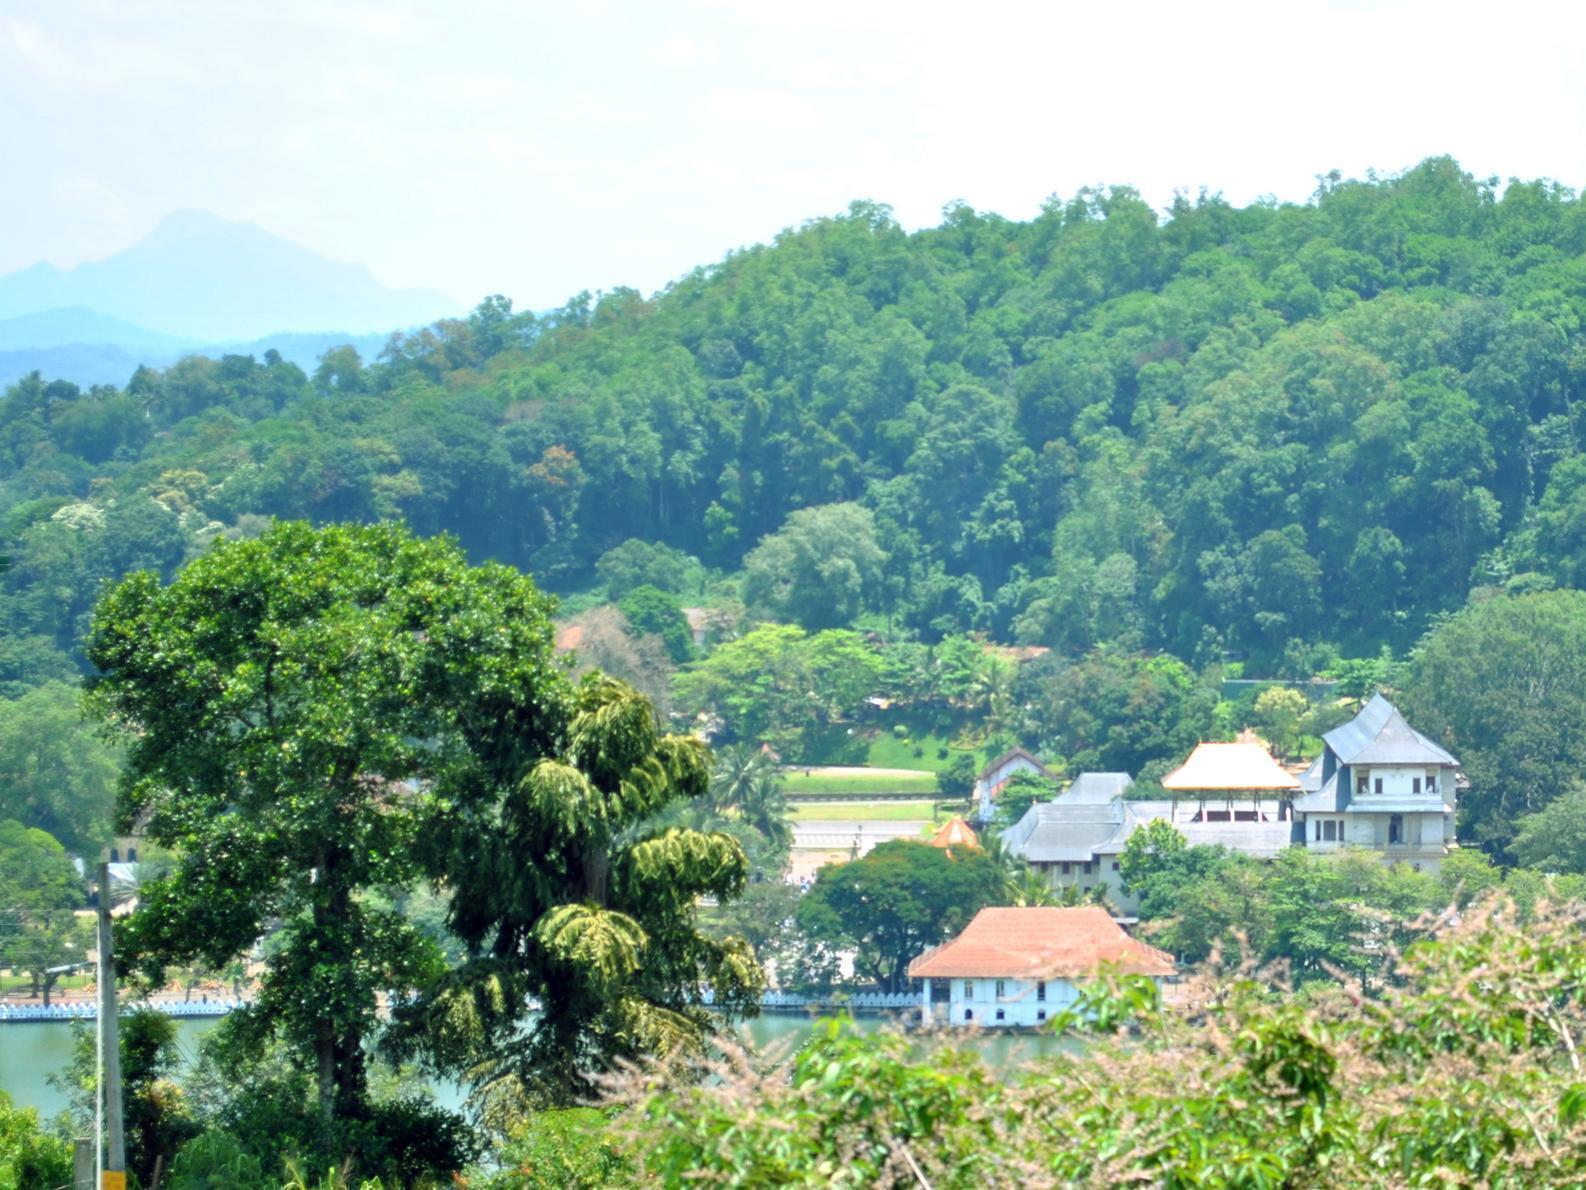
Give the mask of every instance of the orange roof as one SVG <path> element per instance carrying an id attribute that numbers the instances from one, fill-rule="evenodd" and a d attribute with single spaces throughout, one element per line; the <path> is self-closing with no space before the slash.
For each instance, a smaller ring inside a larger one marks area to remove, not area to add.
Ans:
<path id="1" fill-rule="evenodd" d="M 1039 907 L 982 909 L 957 938 L 919 956 L 910 964 L 909 975 L 915 978 L 1067 978 L 1094 975 L 1102 965 L 1113 965 L 1123 973 L 1157 976 L 1170 975 L 1174 969 L 1172 957 L 1127 935 L 1102 908 L 1089 906 L 1069 908 Z"/>
<path id="2" fill-rule="evenodd" d="M 954 846 L 979 847 L 977 835 L 962 817 L 955 817 L 938 830 L 930 841 L 931 845 L 940 848 L 949 848 Z"/>
<path id="3" fill-rule="evenodd" d="M 1297 791 L 1301 788 L 1295 776 L 1283 769 L 1261 745 L 1247 742 L 1198 744 L 1185 763 L 1162 779 L 1162 788 L 1172 791 Z"/>

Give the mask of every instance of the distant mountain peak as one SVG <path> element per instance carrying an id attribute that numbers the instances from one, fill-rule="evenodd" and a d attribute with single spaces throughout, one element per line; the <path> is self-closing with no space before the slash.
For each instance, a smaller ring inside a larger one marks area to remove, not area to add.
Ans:
<path id="1" fill-rule="evenodd" d="M 66 270 L 41 265 L 0 277 L 0 321 L 82 307 L 161 335 L 197 342 L 251 341 L 285 333 L 385 333 L 409 328 L 460 312 L 460 303 L 433 290 L 389 288 L 379 283 L 364 265 L 332 259 L 251 223 L 231 220 L 204 210 L 179 209 L 165 216 L 148 236 L 115 255 Z"/>
<path id="2" fill-rule="evenodd" d="M 203 210 L 188 208 L 173 211 L 162 218 L 151 233 L 140 241 L 141 245 L 161 244 L 243 229 L 258 232 L 264 231 L 256 225 L 230 220 Z"/>

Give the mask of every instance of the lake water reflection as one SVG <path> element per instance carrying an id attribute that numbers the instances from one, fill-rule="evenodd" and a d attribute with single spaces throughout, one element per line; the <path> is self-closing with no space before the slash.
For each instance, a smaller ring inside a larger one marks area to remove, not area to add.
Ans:
<path id="1" fill-rule="evenodd" d="M 67 1097 L 46 1082 L 47 1076 L 64 1068 L 72 1051 L 72 1026 L 65 1022 L 10 1024 L 0 1027 L 0 1090 L 8 1093 L 16 1105 L 36 1107 L 46 1119 L 65 1109 Z M 976 1034 L 971 1042 L 995 1068 L 1010 1068 L 1072 1044 L 1050 1036 L 1022 1034 Z M 756 1049 L 790 1053 L 808 1037 L 815 1025 L 811 1018 L 797 1015 L 767 1015 L 739 1025 L 740 1034 Z M 214 1018 L 176 1020 L 177 1036 L 187 1062 L 196 1060 L 198 1040 L 219 1022 Z M 450 1106 L 460 1106 L 461 1090 L 449 1084 L 436 1087 L 437 1099 Z M 855 1021 L 859 1029 L 866 1032 L 896 1026 L 894 1021 L 876 1017 L 860 1017 Z"/>

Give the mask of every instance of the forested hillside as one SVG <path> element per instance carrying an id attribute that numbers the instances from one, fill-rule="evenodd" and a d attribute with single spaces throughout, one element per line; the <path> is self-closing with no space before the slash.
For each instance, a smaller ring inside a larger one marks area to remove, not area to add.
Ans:
<path id="1" fill-rule="evenodd" d="M 1215 197 L 1179 201 L 1164 218 L 1127 188 L 1054 199 L 1029 223 L 952 207 L 939 226 L 909 235 L 880 206 L 861 203 L 686 276 L 650 300 L 631 290 L 578 298 L 541 319 L 488 299 L 469 317 L 393 341 L 376 362 L 333 350 L 311 376 L 275 357 L 196 358 L 93 391 L 30 377 L 0 401 L 0 532 L 13 559 L 0 606 L 0 681 L 9 695 L 72 672 L 98 579 L 149 566 L 167 575 L 216 534 L 250 534 L 266 516 L 332 521 L 402 517 L 417 533 L 454 532 L 473 557 L 508 560 L 563 593 L 596 585 L 596 561 L 630 537 L 663 542 L 725 573 L 742 569 L 750 605 L 813 629 L 853 623 L 928 642 L 966 630 L 1073 654 L 1112 639 L 1198 661 L 1242 650 L 1255 672 L 1308 673 L 1328 657 L 1403 650 L 1475 586 L 1574 585 L 1586 570 L 1586 465 L 1578 407 L 1586 389 L 1586 208 L 1572 192 L 1546 181 L 1495 187 L 1438 158 L 1395 178 L 1324 181 L 1310 204 L 1234 207 Z"/>

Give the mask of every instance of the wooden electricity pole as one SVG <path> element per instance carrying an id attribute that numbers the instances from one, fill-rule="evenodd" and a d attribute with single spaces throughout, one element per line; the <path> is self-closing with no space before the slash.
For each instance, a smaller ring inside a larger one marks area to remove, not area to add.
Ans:
<path id="1" fill-rule="evenodd" d="M 111 888 L 108 863 L 102 861 L 98 867 L 98 987 L 99 995 L 98 1016 L 103 1058 L 101 1086 L 105 1101 L 105 1119 L 108 1136 L 108 1152 L 101 1171 L 100 1190 L 125 1190 L 126 1185 L 123 1110 L 118 1030 L 118 1015 L 111 915 Z"/>

